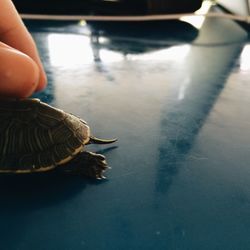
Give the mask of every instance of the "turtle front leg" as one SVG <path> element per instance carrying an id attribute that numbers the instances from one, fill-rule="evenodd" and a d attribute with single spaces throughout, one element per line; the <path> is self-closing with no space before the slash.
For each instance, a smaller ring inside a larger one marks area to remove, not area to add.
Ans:
<path id="1" fill-rule="evenodd" d="M 97 179 L 106 179 L 103 175 L 104 171 L 108 168 L 105 158 L 105 156 L 91 152 L 86 151 L 82 151 L 84 152 L 79 153 L 76 157 L 67 164 L 65 171 L 73 172 L 74 173 L 81 174 L 85 176 Z"/>

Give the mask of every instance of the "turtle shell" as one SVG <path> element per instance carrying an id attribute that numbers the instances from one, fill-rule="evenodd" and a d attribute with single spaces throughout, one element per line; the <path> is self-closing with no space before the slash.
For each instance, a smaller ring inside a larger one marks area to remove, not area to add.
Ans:
<path id="1" fill-rule="evenodd" d="M 45 104 L 38 99 L 24 99 L 20 100 L 8 99 L 1 99 L 0 104 L 0 172 L 12 172 L 21 173 L 45 171 L 52 169 L 59 165 L 66 163 L 82 150 L 85 144 L 89 142 L 90 130 L 85 121 L 73 115 Z"/>

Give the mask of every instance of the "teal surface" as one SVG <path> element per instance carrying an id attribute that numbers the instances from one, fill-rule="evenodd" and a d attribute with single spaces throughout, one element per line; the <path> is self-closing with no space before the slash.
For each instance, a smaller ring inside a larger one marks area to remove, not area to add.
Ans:
<path id="1" fill-rule="evenodd" d="M 49 84 L 46 90 L 36 96 L 57 107 L 82 117 L 88 122 L 96 136 L 107 138 L 117 137 L 118 141 L 115 146 L 92 146 L 88 149 L 104 153 L 112 169 L 107 172 L 105 181 L 89 181 L 80 177 L 54 173 L 20 176 L 0 176 L 1 203 L 0 210 L 0 237 L 2 250 L 76 250 L 80 249 L 101 250 L 143 249 L 176 250 L 250 249 L 250 117 L 249 113 L 250 99 L 250 46 L 247 33 L 236 23 L 222 19 L 210 19 L 204 21 L 201 28 L 197 29 L 187 23 L 175 22 L 164 22 L 137 24 L 93 24 L 87 27 L 84 23 L 64 22 L 26 22 L 36 41 L 48 75 Z"/>

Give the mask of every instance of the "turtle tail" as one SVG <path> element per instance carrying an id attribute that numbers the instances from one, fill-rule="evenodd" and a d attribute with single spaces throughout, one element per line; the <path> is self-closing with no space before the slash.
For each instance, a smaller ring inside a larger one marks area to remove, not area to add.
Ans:
<path id="1" fill-rule="evenodd" d="M 89 141 L 87 144 L 108 144 L 116 142 L 117 141 L 116 137 L 115 139 L 102 139 L 92 136 L 90 136 Z"/>

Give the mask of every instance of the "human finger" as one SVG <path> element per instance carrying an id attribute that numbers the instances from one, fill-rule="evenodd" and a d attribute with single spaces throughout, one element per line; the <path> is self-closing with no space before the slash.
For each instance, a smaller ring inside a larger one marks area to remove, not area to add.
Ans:
<path id="1" fill-rule="evenodd" d="M 15 49 L 11 48 L 11 47 L 0 42 L 0 61 L 5 63 L 0 63 L 0 96 L 14 97 L 19 98 L 27 97 L 31 95 L 38 86 L 39 78 L 39 69 L 35 61 L 25 54 Z"/>
<path id="2" fill-rule="evenodd" d="M 46 74 L 43 67 L 42 63 L 40 59 L 36 45 L 32 37 L 23 23 L 20 17 L 13 4 L 10 0 L 0 0 L 1 11 L 0 12 L 0 41 L 11 46 L 12 47 L 26 54 L 30 57 L 37 63 L 39 70 L 39 79 L 36 90 L 41 90 L 46 86 L 47 82 Z"/>

